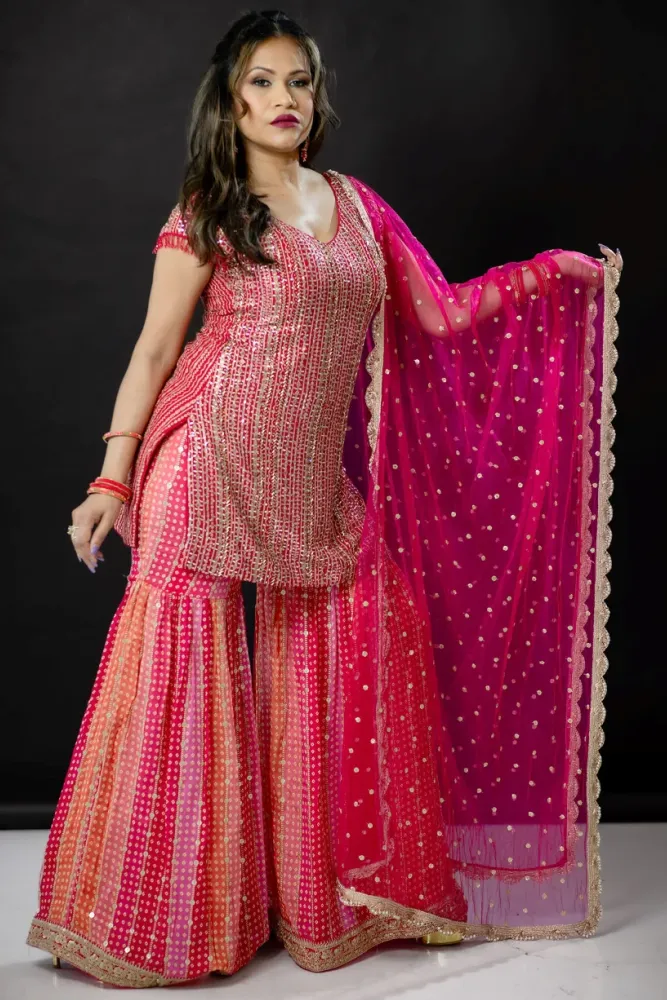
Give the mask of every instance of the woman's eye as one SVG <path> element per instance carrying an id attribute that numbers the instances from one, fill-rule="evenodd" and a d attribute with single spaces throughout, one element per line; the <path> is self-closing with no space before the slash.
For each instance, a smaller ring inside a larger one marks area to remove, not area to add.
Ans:
<path id="1" fill-rule="evenodd" d="M 252 85 L 263 86 L 265 85 L 270 86 L 272 82 L 265 78 L 256 78 L 251 81 Z M 295 85 L 298 87 L 302 87 L 310 85 L 310 80 L 306 79 L 296 79 L 291 81 L 290 80 L 290 85 Z"/>

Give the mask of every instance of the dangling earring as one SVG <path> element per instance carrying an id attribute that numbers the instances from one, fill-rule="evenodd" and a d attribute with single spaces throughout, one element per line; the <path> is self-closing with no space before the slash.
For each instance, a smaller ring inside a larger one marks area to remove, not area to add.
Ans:
<path id="1" fill-rule="evenodd" d="M 309 142 L 309 136 L 308 136 L 301 150 L 300 154 L 300 158 L 303 163 L 305 163 L 307 159 Z"/>

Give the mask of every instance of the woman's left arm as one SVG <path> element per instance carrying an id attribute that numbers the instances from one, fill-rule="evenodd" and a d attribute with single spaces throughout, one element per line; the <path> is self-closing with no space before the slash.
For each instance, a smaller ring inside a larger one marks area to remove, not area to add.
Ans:
<path id="1" fill-rule="evenodd" d="M 448 284 L 442 280 L 438 282 L 426 268 L 420 266 L 414 251 L 401 240 L 399 264 L 404 270 L 403 277 L 409 290 L 412 307 L 423 330 L 431 335 L 442 337 L 469 329 L 472 324 L 472 300 L 475 289 L 481 290 L 474 314 L 475 321 L 480 322 L 501 312 L 506 302 L 499 286 L 501 282 L 506 282 L 505 289 L 508 293 L 523 292 L 523 296 L 518 305 L 530 298 L 537 298 L 545 294 L 544 281 L 541 288 L 534 271 L 529 265 L 534 260 L 521 262 L 502 269 L 493 268 L 483 276 L 465 282 Z M 554 277 L 569 276 L 597 288 L 604 282 L 603 269 L 599 261 L 575 251 L 560 251 L 551 255 Z M 601 248 L 609 260 L 616 263 L 615 256 L 608 248 Z"/>
<path id="2" fill-rule="evenodd" d="M 445 337 L 457 331 L 465 331 L 476 323 L 499 314 L 510 300 L 518 307 L 528 300 L 549 294 L 551 280 L 567 276 L 598 288 L 604 281 L 604 268 L 601 260 L 575 251 L 546 251 L 529 260 L 489 269 L 484 275 L 461 283 L 449 283 L 421 243 L 417 240 L 401 217 L 371 187 L 351 177 L 371 218 L 376 238 L 381 243 L 390 281 L 389 296 L 397 300 L 393 307 L 412 313 L 423 331 L 436 337 Z M 623 262 L 620 254 L 601 244 L 601 249 L 608 261 L 620 270 Z"/>
<path id="3" fill-rule="evenodd" d="M 554 277 L 564 275 L 580 280 L 587 285 L 597 288 L 604 282 L 604 273 L 597 260 L 576 251 L 561 251 L 554 254 L 552 258 L 559 268 Z M 498 313 L 503 307 L 502 297 L 496 282 L 492 280 L 485 283 L 480 300 L 477 319 L 481 321 Z M 538 297 L 543 294 L 533 269 L 525 262 L 512 269 L 517 273 L 518 281 L 524 288 L 526 297 Z M 600 248 L 610 262 L 620 270 L 622 266 L 622 260 L 620 252 L 615 253 L 600 243 Z M 457 290 L 464 286 L 452 285 Z"/>

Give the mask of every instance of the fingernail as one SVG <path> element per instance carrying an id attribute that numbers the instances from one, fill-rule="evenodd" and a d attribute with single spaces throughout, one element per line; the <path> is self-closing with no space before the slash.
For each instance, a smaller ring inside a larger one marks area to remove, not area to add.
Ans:
<path id="1" fill-rule="evenodd" d="M 97 545 L 92 545 L 91 548 L 91 552 L 94 554 L 98 552 L 99 546 Z"/>
<path id="2" fill-rule="evenodd" d="M 89 565 L 89 570 L 93 573 L 95 573 L 95 567 L 90 567 Z"/>

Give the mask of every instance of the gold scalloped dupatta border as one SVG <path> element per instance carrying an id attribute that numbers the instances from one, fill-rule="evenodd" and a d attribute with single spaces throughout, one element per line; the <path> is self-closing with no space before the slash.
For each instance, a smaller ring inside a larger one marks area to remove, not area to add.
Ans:
<path id="1" fill-rule="evenodd" d="M 365 394 L 365 400 L 370 414 L 367 429 L 370 454 L 368 464 L 369 469 L 372 475 L 379 427 L 382 397 L 382 380 L 384 349 L 384 323 L 385 301 L 384 291 L 371 323 L 372 337 L 372 347 L 366 358 L 365 366 L 370 378 Z M 346 192 L 355 205 L 374 242 L 381 257 L 384 257 L 382 248 L 376 239 L 372 223 L 365 206 L 355 187 L 346 176 L 330 169 L 329 173 L 335 173 L 341 182 Z"/>
<path id="2" fill-rule="evenodd" d="M 601 385 L 599 493 L 597 519 L 593 667 L 591 694 L 587 780 L 588 841 L 587 846 L 588 870 L 589 916 L 590 932 L 594 931 L 601 916 L 600 816 L 599 798 L 600 792 L 599 771 L 601 763 L 601 749 L 604 739 L 603 725 L 605 716 L 604 699 L 606 692 L 605 675 L 609 665 L 606 651 L 610 638 L 606 626 L 609 616 L 607 601 L 610 593 L 609 573 L 611 568 L 610 546 L 612 535 L 611 525 L 614 457 L 612 449 L 615 437 L 613 422 L 616 411 L 613 399 L 617 384 L 615 369 L 618 353 L 615 343 L 619 332 L 618 320 L 619 298 L 616 291 L 620 278 L 620 270 L 604 260 L 604 307 L 602 361 L 603 368 Z"/>

